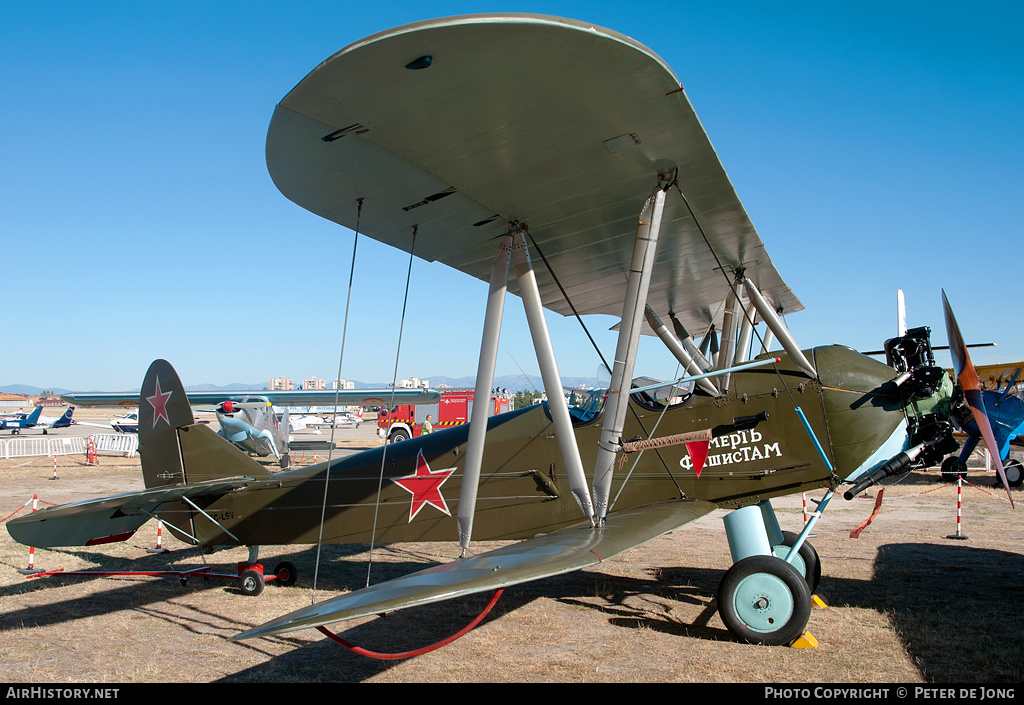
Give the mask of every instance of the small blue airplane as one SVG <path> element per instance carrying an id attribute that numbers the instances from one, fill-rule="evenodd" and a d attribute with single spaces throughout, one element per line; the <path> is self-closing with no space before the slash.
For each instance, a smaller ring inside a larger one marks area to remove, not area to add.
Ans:
<path id="1" fill-rule="evenodd" d="M 70 407 L 59 419 L 50 419 L 41 416 L 43 406 L 37 406 L 30 414 L 22 413 L 10 418 L 0 418 L 0 430 L 10 430 L 13 435 L 18 435 L 24 429 L 39 427 L 43 429 L 43 434 L 47 434 L 47 429 L 54 428 L 65 428 L 70 426 L 75 422 L 71 419 L 75 407 Z"/>
<path id="2" fill-rule="evenodd" d="M 1011 443 L 1024 433 L 1024 401 L 1021 397 L 1020 384 L 1024 383 L 1022 376 L 1024 361 L 1014 363 L 977 366 L 977 374 L 982 388 L 981 395 L 1005 472 L 1008 484 L 1012 487 L 1018 487 L 1024 484 L 1024 472 L 1020 461 L 1009 457 Z M 983 436 L 972 416 L 971 418 L 955 419 L 967 437 L 958 456 L 950 456 L 943 461 L 941 468 L 943 475 L 958 475 L 966 472 L 966 462 Z"/>

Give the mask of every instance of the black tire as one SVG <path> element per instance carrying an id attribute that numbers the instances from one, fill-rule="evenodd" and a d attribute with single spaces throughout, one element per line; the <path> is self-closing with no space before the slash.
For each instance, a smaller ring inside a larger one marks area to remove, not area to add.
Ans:
<path id="1" fill-rule="evenodd" d="M 241 592 L 246 595 L 251 596 L 257 596 L 262 593 L 265 586 L 265 582 L 262 574 L 257 570 L 251 568 L 242 572 L 239 577 L 239 583 Z"/>
<path id="2" fill-rule="evenodd" d="M 274 569 L 274 574 L 277 578 L 276 583 L 282 586 L 291 586 L 295 584 L 297 580 L 297 569 L 293 563 L 286 561 L 278 564 Z"/>
<path id="3" fill-rule="evenodd" d="M 726 573 L 720 585 L 717 598 L 719 613 L 728 630 L 741 640 L 749 643 L 778 646 L 789 645 L 803 634 L 811 612 L 811 595 L 806 580 L 795 568 L 776 556 L 758 556 L 747 557 L 733 565 Z"/>
<path id="4" fill-rule="evenodd" d="M 1013 488 L 1020 487 L 1024 481 L 1024 467 L 1021 462 L 1015 459 L 1008 459 L 1004 464 L 1004 469 L 1009 486 Z M 1001 482 L 996 483 L 1001 485 Z"/>
<path id="5" fill-rule="evenodd" d="M 967 468 L 966 463 L 962 461 L 956 456 L 948 456 L 942 463 L 940 469 L 943 478 L 949 480 L 955 480 L 959 477 L 965 479 L 967 475 Z"/>
<path id="6" fill-rule="evenodd" d="M 794 564 L 803 575 L 812 594 L 816 591 L 821 579 L 821 566 L 819 557 L 816 551 L 809 541 L 804 541 L 798 553 L 800 560 L 798 564 Z M 793 532 L 783 531 L 783 541 L 781 545 L 787 550 L 778 551 L 779 547 L 773 547 L 776 556 L 785 560 L 788 555 L 788 549 L 794 545 L 799 535 Z"/>
<path id="7" fill-rule="evenodd" d="M 409 439 L 410 437 L 409 433 L 403 429 L 396 429 L 389 435 L 389 443 L 397 443 Z"/>

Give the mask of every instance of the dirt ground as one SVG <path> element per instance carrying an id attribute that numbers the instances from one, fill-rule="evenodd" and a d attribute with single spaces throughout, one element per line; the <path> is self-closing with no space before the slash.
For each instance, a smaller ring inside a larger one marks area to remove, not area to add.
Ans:
<path id="1" fill-rule="evenodd" d="M 364 545 L 322 547 L 308 546 L 262 548 L 260 557 L 270 570 L 281 559 L 297 564 L 300 579 L 295 587 L 268 586 L 258 598 L 241 595 L 236 581 L 192 579 L 183 586 L 176 577 L 25 578 L 29 550 L 0 531 L 0 662 L 4 681 L 24 683 L 578 682 L 825 683 L 1018 683 L 1024 680 L 1024 526 L 989 473 L 977 471 L 963 489 L 961 529 L 957 537 L 957 488 L 934 473 L 915 472 L 886 489 L 878 516 L 856 539 L 849 533 L 871 515 L 877 493 L 850 501 L 835 497 L 811 539 L 821 558 L 823 575 L 817 594 L 827 606 L 814 608 L 807 628 L 820 644 L 811 650 L 739 644 L 726 630 L 716 610 L 716 586 L 731 563 L 720 511 L 591 569 L 506 590 L 488 617 L 472 632 L 439 650 L 404 660 L 377 660 L 351 653 L 312 630 L 238 642 L 232 636 L 292 610 L 359 587 L 456 557 L 456 548 L 447 544 L 395 544 L 370 548 Z M 57 504 L 143 488 L 138 458 L 102 457 L 98 466 L 87 466 L 81 456 L 60 457 L 53 481 L 53 458 L 0 460 L 0 519 L 32 509 L 22 505 L 36 493 L 40 502 Z M 40 569 L 182 570 L 207 564 L 227 573 L 246 557 L 245 549 L 227 549 L 206 555 L 163 534 L 164 553 L 151 553 L 158 539 L 152 521 L 127 542 L 94 547 L 35 551 L 34 566 Z M 374 651 L 403 652 L 429 645 L 460 629 L 480 611 L 488 596 L 479 596 L 335 626 L 340 637 Z M 796 495 L 775 502 L 783 530 L 799 531 L 803 524 L 803 497 Z M 340 433 L 341 445 L 369 447 L 375 440 L 348 440 Z"/>

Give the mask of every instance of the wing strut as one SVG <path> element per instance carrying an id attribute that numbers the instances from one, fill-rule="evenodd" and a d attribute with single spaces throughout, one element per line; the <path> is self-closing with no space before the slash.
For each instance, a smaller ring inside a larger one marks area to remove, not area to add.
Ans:
<path id="1" fill-rule="evenodd" d="M 606 405 L 605 415 L 598 447 L 594 479 L 594 499 L 599 519 L 603 520 L 608 511 L 614 461 L 621 446 L 621 438 L 628 405 L 628 397 L 649 287 L 665 203 L 665 189 L 660 183 L 653 190 L 639 218 L 625 296 L 621 321 Z"/>
<path id="2" fill-rule="evenodd" d="M 595 514 L 581 460 L 576 437 L 572 425 L 544 315 L 543 306 L 523 229 L 517 229 L 514 235 L 513 257 L 517 279 L 542 377 L 548 399 L 549 411 L 555 427 L 556 436 L 571 491 L 586 516 L 593 521 Z"/>
<path id="3" fill-rule="evenodd" d="M 748 278 L 741 275 L 742 282 L 746 289 L 749 297 L 760 315 L 798 367 L 809 375 L 812 379 L 817 377 L 815 368 L 802 352 L 799 346 L 784 325 L 775 310 L 764 298 L 752 281 Z"/>
<path id="4" fill-rule="evenodd" d="M 474 398 L 480 400 L 489 398 L 493 381 L 510 260 L 514 262 L 516 275 L 534 345 L 563 462 L 572 493 L 586 516 L 593 520 L 594 511 L 577 443 L 543 312 L 543 307 L 525 235 L 525 225 L 513 222 L 508 234 L 503 237 L 492 267 Z M 482 462 L 489 405 L 477 400 L 473 407 L 467 441 L 466 460 L 457 513 L 459 540 L 464 555 L 470 544 Z"/>
<path id="5" fill-rule="evenodd" d="M 732 365 L 736 344 L 736 339 L 738 324 L 738 320 L 742 306 L 735 286 L 731 286 L 730 291 L 726 298 L 719 352 L 716 358 L 715 367 L 719 369 L 724 369 Z M 726 374 L 721 378 L 720 385 L 725 392 L 729 390 L 731 374 Z"/>
<path id="6" fill-rule="evenodd" d="M 711 363 L 705 358 L 703 354 L 694 342 L 692 337 L 674 314 L 670 311 L 669 315 L 673 324 L 673 328 L 679 341 L 689 355 L 697 364 L 701 368 L 701 372 L 706 372 L 712 369 Z"/>
<path id="7" fill-rule="evenodd" d="M 751 302 L 745 311 L 738 338 L 736 351 L 732 363 L 733 366 L 747 362 L 749 358 L 749 352 L 751 339 L 753 335 L 753 328 L 755 323 L 756 309 Z"/>
<path id="8" fill-rule="evenodd" d="M 468 548 L 471 536 L 484 448 L 489 404 L 482 401 L 490 398 L 497 355 L 504 304 L 507 288 L 512 239 L 511 232 L 502 237 L 491 271 L 489 290 L 474 393 L 474 403 L 469 426 L 464 470 L 457 513 L 457 522 L 460 544 L 464 552 Z"/>
<path id="9" fill-rule="evenodd" d="M 649 325 L 687 372 L 691 375 L 699 375 L 704 373 L 705 371 L 688 351 L 671 333 L 649 305 L 645 306 L 645 315 Z M 706 391 L 713 396 L 719 396 L 719 392 L 716 386 L 707 378 L 702 378 L 696 382 Z"/>

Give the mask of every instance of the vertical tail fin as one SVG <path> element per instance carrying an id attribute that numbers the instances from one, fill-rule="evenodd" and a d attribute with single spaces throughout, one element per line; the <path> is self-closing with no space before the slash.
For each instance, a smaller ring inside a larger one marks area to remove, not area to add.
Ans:
<path id="1" fill-rule="evenodd" d="M 139 403 L 139 449 L 146 488 L 151 488 L 169 484 L 177 484 L 185 482 L 177 429 L 195 423 L 183 385 L 170 363 L 164 360 L 155 360 L 147 372 L 141 389 Z"/>
<path id="2" fill-rule="evenodd" d="M 267 470 L 240 451 L 231 443 L 203 425 L 196 425 L 184 387 L 172 366 L 166 360 L 156 360 L 151 364 L 142 386 L 139 403 L 139 449 L 146 488 L 151 488 L 171 484 L 183 484 L 235 476 L 269 476 Z"/>
<path id="3" fill-rule="evenodd" d="M 34 424 L 38 423 L 43 407 L 41 406 L 36 406 L 32 413 L 26 418 L 26 422 L 30 424 Z"/>
<path id="4" fill-rule="evenodd" d="M 52 428 L 64 428 L 69 427 L 73 423 L 72 416 L 75 407 L 69 407 L 61 417 L 52 424 Z"/>

